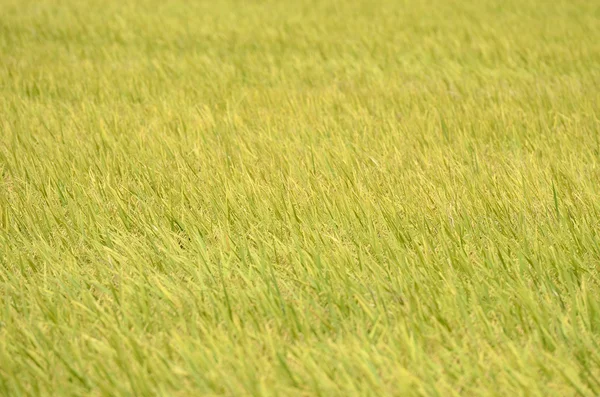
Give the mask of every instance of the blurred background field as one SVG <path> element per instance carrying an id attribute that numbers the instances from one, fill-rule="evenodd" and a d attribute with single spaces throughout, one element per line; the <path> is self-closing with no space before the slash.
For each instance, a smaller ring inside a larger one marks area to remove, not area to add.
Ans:
<path id="1" fill-rule="evenodd" d="M 600 2 L 577 0 L 294 1 L 0 0 L 0 395 L 56 395 L 403 396 L 596 396 L 600 391 Z"/>

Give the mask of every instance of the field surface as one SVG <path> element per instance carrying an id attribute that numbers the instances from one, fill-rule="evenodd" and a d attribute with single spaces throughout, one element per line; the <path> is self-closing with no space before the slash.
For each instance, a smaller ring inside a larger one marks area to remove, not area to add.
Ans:
<path id="1" fill-rule="evenodd" d="M 0 0 L 0 395 L 115 396 L 600 396 L 600 3 L 596 0 L 398 0 L 308 1 Z"/>

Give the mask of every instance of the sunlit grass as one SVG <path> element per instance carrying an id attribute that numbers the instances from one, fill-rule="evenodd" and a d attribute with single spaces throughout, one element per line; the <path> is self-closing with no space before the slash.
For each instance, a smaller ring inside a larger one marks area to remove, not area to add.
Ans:
<path id="1" fill-rule="evenodd" d="M 600 9 L 597 1 L 331 1 L 239 1 L 205 2 L 141 0 L 0 0 L 0 395 L 322 395 L 420 395 L 591 396 L 600 394 Z"/>

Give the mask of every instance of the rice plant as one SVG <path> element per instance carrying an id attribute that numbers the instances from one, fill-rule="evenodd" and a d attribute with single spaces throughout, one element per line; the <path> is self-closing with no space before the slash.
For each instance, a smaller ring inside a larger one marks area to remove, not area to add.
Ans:
<path id="1" fill-rule="evenodd" d="M 0 395 L 129 396 L 598 396 L 600 391 L 600 5 L 596 0 L 346 0 L 198 0 L 0 0 Z"/>

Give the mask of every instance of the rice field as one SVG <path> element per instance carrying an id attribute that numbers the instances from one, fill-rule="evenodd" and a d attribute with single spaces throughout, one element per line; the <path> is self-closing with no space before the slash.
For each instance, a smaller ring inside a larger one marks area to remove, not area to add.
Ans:
<path id="1" fill-rule="evenodd" d="M 600 396 L 600 3 L 596 0 L 247 0 L 172 0 L 0 0 L 0 396 Z"/>

